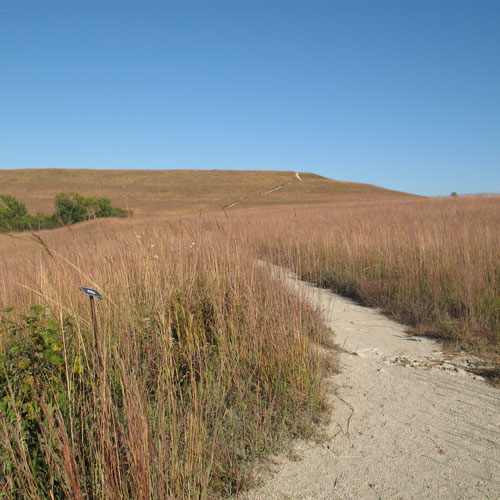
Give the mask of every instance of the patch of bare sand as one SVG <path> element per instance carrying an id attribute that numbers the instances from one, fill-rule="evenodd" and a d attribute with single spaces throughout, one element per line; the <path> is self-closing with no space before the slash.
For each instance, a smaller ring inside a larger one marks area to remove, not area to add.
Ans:
<path id="1" fill-rule="evenodd" d="M 430 339 L 409 336 L 404 326 L 388 319 L 375 310 L 357 305 L 351 301 L 297 280 L 293 274 L 273 268 L 288 284 L 322 310 L 326 322 L 335 332 L 335 341 L 347 351 L 341 354 L 342 373 L 332 377 L 334 387 L 328 395 L 332 409 L 332 418 L 326 429 L 329 440 L 320 443 L 300 441 L 296 443 L 293 455 L 277 457 L 273 473 L 263 479 L 261 486 L 241 496 L 247 500 L 406 499 L 467 499 L 500 500 L 500 391 L 459 367 L 465 361 L 445 359 L 438 343 Z"/>

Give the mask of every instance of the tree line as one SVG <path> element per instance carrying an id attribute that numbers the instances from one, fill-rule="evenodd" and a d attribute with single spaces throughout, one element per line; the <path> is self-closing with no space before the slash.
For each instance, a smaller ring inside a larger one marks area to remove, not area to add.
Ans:
<path id="1" fill-rule="evenodd" d="M 21 202 L 11 195 L 7 194 L 0 195 L 0 232 L 48 229 L 64 226 L 95 218 L 108 217 L 124 217 L 131 216 L 133 212 L 117 207 L 113 207 L 109 198 L 87 197 L 75 192 L 68 193 L 62 192 L 55 195 L 55 211 L 51 215 L 38 212 L 34 215 L 28 213 L 25 204 Z"/>

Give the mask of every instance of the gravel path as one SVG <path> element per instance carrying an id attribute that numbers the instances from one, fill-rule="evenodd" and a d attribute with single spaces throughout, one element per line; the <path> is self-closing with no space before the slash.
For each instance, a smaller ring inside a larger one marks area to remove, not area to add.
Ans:
<path id="1" fill-rule="evenodd" d="M 402 325 L 388 319 L 375 310 L 357 305 L 349 300 L 299 281 L 289 272 L 279 272 L 283 278 L 323 312 L 325 320 L 335 332 L 335 342 L 347 351 L 340 356 L 342 372 L 332 377 L 336 390 L 331 390 L 328 396 L 332 406 L 332 418 L 326 430 L 329 440 L 323 443 L 297 442 L 293 458 L 277 457 L 272 476 L 264 478 L 263 485 L 241 496 L 249 500 L 419 499 L 469 499 L 500 500 L 500 391 L 461 368 L 471 360 L 467 357 L 445 358 L 438 343 L 429 339 L 409 336 Z"/>

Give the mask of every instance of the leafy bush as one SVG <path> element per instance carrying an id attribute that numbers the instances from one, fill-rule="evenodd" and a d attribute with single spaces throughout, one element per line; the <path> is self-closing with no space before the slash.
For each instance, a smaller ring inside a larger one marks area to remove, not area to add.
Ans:
<path id="1" fill-rule="evenodd" d="M 0 205 L 0 232 L 32 230 L 49 229 L 75 223 L 94 218 L 107 217 L 126 217 L 132 215 L 131 211 L 111 206 L 111 199 L 103 198 L 85 197 L 75 192 L 69 193 L 61 192 L 55 196 L 55 212 L 49 215 L 38 212 L 35 216 L 28 214 L 25 205 L 11 195 L 1 195 L 0 200 L 4 203 Z"/>
<path id="2" fill-rule="evenodd" d="M 13 219 L 19 217 L 23 217 L 27 215 L 27 211 L 25 205 L 17 200 L 16 198 L 10 195 L 6 194 L 7 195 L 1 195 L 0 198 L 4 204 L 4 207 L 0 206 L 0 217 L 7 219 Z"/>
<path id="3" fill-rule="evenodd" d="M 41 306 L 33 306 L 27 315 L 21 316 L 19 324 L 6 318 L 11 308 L 5 309 L 0 326 L 8 332 L 8 346 L 0 355 L 0 404 L 2 447 L 0 451 L 0 480 L 4 485 L 0 490 L 0 498 L 4 498 L 2 490 L 7 486 L 9 499 L 25 498 L 26 486 L 44 493 L 49 499 L 49 492 L 57 498 L 63 498 L 63 486 L 51 473 L 52 459 L 47 441 L 51 429 L 57 420 L 63 422 L 68 419 L 70 413 L 66 381 L 69 376 L 73 377 L 78 376 L 83 372 L 79 356 L 72 356 L 68 350 L 63 354 L 63 344 L 59 324 L 50 318 L 50 310 Z M 22 462 L 27 464 L 29 471 L 19 467 Z M 71 329 L 72 325 L 66 321 L 65 330 Z"/>
<path id="4" fill-rule="evenodd" d="M 55 212 L 63 224 L 66 225 L 84 221 L 87 217 L 87 208 L 85 205 L 85 198 L 77 193 L 69 193 L 61 192 L 56 195 L 55 200 Z"/>

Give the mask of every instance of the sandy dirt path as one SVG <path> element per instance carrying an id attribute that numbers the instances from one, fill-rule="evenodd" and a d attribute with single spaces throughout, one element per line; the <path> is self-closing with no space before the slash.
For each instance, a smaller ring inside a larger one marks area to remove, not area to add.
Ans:
<path id="1" fill-rule="evenodd" d="M 490 386 L 480 378 L 465 372 L 460 366 L 467 361 L 463 358 L 446 360 L 438 343 L 429 339 L 409 336 L 404 326 L 388 319 L 375 310 L 360 306 L 349 300 L 299 281 L 289 272 L 280 271 L 281 277 L 315 306 L 320 308 L 328 325 L 335 331 L 335 341 L 347 351 L 340 355 L 342 373 L 331 377 L 336 389 L 328 392 L 332 415 L 326 430 L 329 439 L 322 443 L 296 442 L 293 459 L 289 456 L 277 457 L 272 475 L 264 478 L 263 485 L 243 495 L 248 500 L 416 499 L 469 499 L 500 500 L 500 391 Z"/>

